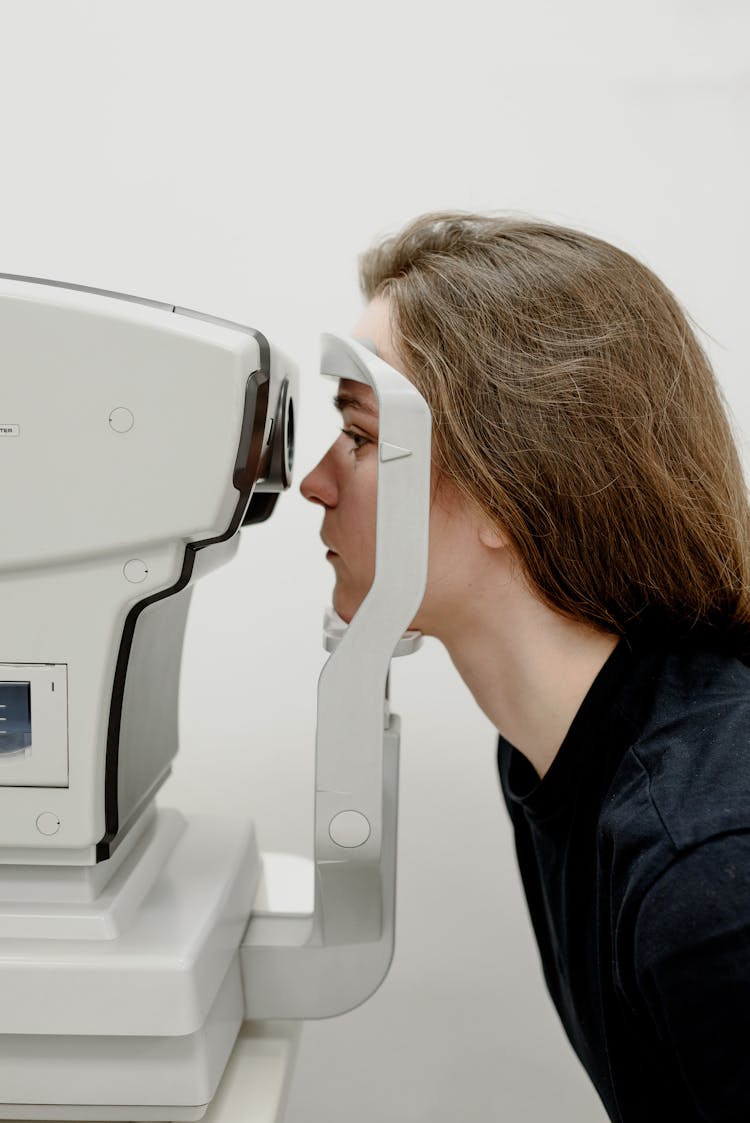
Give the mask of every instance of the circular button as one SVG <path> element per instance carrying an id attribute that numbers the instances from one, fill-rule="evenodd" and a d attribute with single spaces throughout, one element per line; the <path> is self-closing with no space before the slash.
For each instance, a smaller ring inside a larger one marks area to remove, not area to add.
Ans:
<path id="1" fill-rule="evenodd" d="M 331 821 L 329 825 L 329 834 L 333 842 L 342 847 L 352 848 L 362 845 L 369 838 L 371 831 L 369 822 L 365 816 L 357 811 L 350 810 L 338 813 Z"/>
<path id="2" fill-rule="evenodd" d="M 36 820 L 36 826 L 39 832 L 47 836 L 51 836 L 57 833 L 60 827 L 60 820 L 54 813 L 44 812 L 39 815 Z"/>
<path id="3" fill-rule="evenodd" d="M 148 569 L 144 561 L 138 559 L 131 559 L 123 566 L 123 573 L 126 579 L 132 583 L 140 583 L 144 581 L 148 574 Z"/>
<path id="4" fill-rule="evenodd" d="M 109 424 L 113 431 L 120 433 L 128 432 L 134 426 L 134 417 L 129 409 L 122 407 L 118 407 L 113 410 L 109 416 Z"/>

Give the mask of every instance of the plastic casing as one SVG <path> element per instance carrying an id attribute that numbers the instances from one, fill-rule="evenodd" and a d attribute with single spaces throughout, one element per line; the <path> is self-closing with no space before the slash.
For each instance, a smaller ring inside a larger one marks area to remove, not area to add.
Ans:
<path id="1" fill-rule="evenodd" d="M 327 334 L 322 336 L 321 371 L 325 376 L 362 382 L 374 390 L 379 404 L 379 423 L 375 576 L 369 592 L 344 631 L 329 617 L 325 645 L 332 652 L 319 678 L 316 747 L 315 862 L 315 913 L 310 917 L 253 917 L 240 949 L 248 1017 L 317 1018 L 339 1014 L 362 1003 L 380 986 L 390 966 L 394 948 L 400 720 L 389 711 L 387 684 L 392 656 L 418 648 L 418 634 L 404 635 L 421 603 L 427 581 L 431 458 L 431 417 L 427 404 L 408 379 L 358 341 Z M 344 837 L 353 826 L 354 838 Z"/>
<path id="2" fill-rule="evenodd" d="M 0 862 L 84 865 L 107 859 L 167 778 L 177 747 L 177 700 L 181 651 L 193 580 L 231 558 L 254 483 L 253 467 L 270 435 L 269 383 L 297 377 L 291 363 L 258 332 L 161 305 L 63 286 L 0 277 L 0 476 L 3 480 L 3 533 L 0 542 L 0 679 L 23 678 L 23 666 L 65 668 L 67 684 L 64 774 L 60 774 L 60 744 L 45 768 L 45 744 L 32 745 L 35 775 L 25 774 L 23 755 L 0 755 Z"/>

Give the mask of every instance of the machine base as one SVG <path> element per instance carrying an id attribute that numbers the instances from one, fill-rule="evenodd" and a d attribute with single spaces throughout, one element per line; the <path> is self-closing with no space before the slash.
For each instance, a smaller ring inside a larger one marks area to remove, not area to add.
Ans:
<path id="1" fill-rule="evenodd" d="M 244 998 L 238 948 L 256 891 L 260 865 L 251 824 L 191 815 L 130 927 L 115 940 L 36 939 L 25 943 L 25 964 L 14 939 L 0 939 L 0 981 L 9 984 L 0 1019 L 0 1119 L 74 1120 L 193 1121 L 202 1118 L 220 1080 L 244 1017 Z M 65 990 L 68 998 L 68 1031 L 61 1030 L 61 1004 Z M 177 812 L 159 811 L 163 826 L 173 822 Z"/>
<path id="2" fill-rule="evenodd" d="M 0 1106 L 0 1120 L 11 1120 L 15 1123 L 22 1120 L 47 1121 L 64 1121 L 82 1123 L 89 1121 L 96 1123 L 115 1121 L 122 1123 L 177 1123 L 193 1123 L 202 1119 L 206 1112 L 208 1104 L 195 1107 L 166 1107 L 162 1106 L 146 1107 L 142 1105 L 124 1106 L 119 1107 L 110 1105 L 59 1105 L 5 1104 Z"/>

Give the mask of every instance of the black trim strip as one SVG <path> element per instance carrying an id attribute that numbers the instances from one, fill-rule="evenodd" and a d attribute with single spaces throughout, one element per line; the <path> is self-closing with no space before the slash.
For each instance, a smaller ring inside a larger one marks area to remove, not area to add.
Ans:
<path id="1" fill-rule="evenodd" d="M 138 615 L 149 605 L 181 591 L 190 581 L 197 551 L 230 538 L 240 527 L 255 484 L 263 446 L 269 399 L 270 367 L 268 362 L 265 370 L 253 372 L 247 380 L 244 418 L 233 482 L 241 494 L 227 530 L 221 535 L 202 541 L 187 544 L 181 573 L 175 585 L 146 598 L 131 609 L 126 618 L 115 670 L 108 728 L 105 767 L 105 833 L 97 845 L 96 862 L 107 860 L 117 847 L 110 846 L 119 829 L 118 782 L 119 742 L 126 675 Z M 270 358 L 270 347 L 262 334 L 253 332 L 265 345 L 265 353 Z M 261 345 L 261 362 L 265 354 Z"/>

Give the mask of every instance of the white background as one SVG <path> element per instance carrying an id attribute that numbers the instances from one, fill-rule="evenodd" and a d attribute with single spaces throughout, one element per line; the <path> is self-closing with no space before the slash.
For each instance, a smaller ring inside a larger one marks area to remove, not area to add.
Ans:
<path id="1" fill-rule="evenodd" d="M 347 332 L 359 314 L 355 258 L 374 238 L 426 210 L 444 208 L 516 210 L 584 228 L 632 251 L 664 278 L 699 324 L 741 431 L 749 434 L 748 349 L 750 10 L 744 0 L 576 0 L 511 4 L 319 1 L 315 3 L 3 0 L 0 4 L 0 269 L 128 292 L 236 319 L 260 328 L 301 363 L 303 395 L 297 454 L 297 483 L 336 431 L 329 384 L 316 377 L 318 331 Z M 365 1006 L 342 1018 L 306 1025 L 286 1123 L 489 1123 L 594 1123 L 605 1118 L 598 1100 L 562 1035 L 542 984 L 496 779 L 493 733 L 436 644 L 394 667 L 394 706 L 403 716 L 397 951 L 387 982 Z M 184 658 L 181 751 L 161 802 L 253 816 L 264 848 L 311 854 L 315 687 L 322 660 L 319 625 L 332 582 L 319 540 L 320 514 L 289 493 L 268 525 L 245 531 L 238 559 L 196 587 Z"/>

